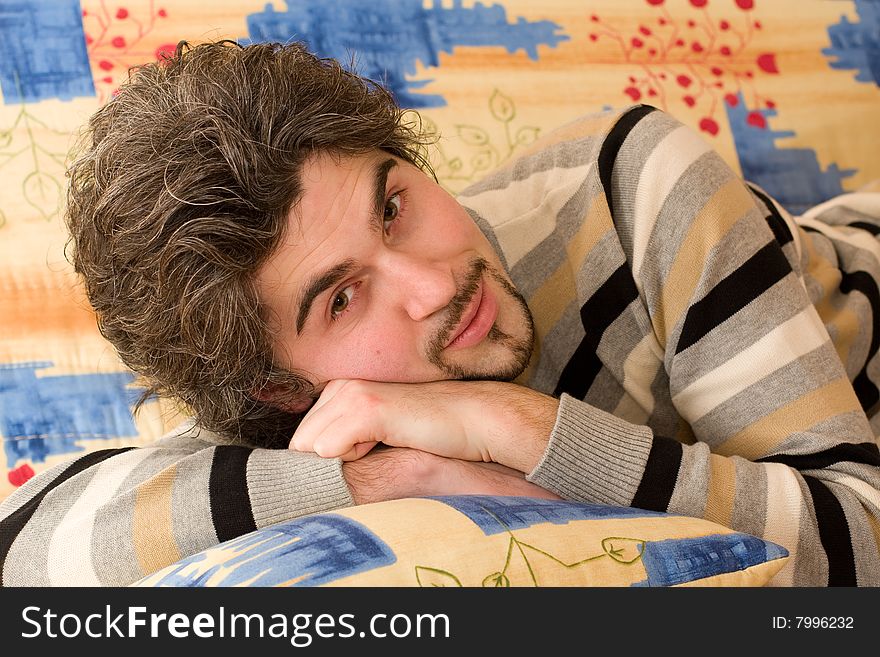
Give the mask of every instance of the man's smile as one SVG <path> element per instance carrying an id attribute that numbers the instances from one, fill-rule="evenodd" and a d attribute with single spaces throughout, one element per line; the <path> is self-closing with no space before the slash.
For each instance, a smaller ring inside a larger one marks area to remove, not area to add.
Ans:
<path id="1" fill-rule="evenodd" d="M 468 347 L 479 343 L 486 337 L 494 324 L 498 314 L 498 307 L 497 300 L 481 276 L 477 288 L 463 314 L 457 328 L 453 330 L 446 347 L 454 349 Z"/>

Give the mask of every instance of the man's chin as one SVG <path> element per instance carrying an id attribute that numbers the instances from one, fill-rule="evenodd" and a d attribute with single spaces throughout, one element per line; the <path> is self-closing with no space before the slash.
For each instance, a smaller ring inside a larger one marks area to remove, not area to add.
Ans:
<path id="1" fill-rule="evenodd" d="M 469 353 L 472 349 L 462 350 L 455 355 L 455 361 L 443 361 L 440 366 L 445 375 L 452 379 L 465 380 L 480 380 L 511 381 L 520 375 L 528 365 L 532 350 L 531 343 L 526 341 L 518 342 L 508 336 L 504 336 L 502 341 L 513 344 L 492 343 L 477 345 L 473 349 L 480 349 L 481 353 Z M 489 340 L 488 336 L 484 342 Z"/>

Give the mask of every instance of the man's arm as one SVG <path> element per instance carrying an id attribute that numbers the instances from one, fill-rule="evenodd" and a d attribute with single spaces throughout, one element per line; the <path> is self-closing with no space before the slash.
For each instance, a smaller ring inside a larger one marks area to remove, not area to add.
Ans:
<path id="1" fill-rule="evenodd" d="M 300 516 L 341 507 L 417 495 L 441 495 L 468 493 L 556 497 L 512 473 L 405 449 L 379 450 L 354 464 L 283 450 L 268 450 L 229 444 L 213 434 L 190 429 L 183 435 L 169 436 L 146 448 L 96 451 L 42 473 L 26 483 L 0 504 L 0 586 L 100 585 L 123 586 L 189 555 L 258 528 Z"/>

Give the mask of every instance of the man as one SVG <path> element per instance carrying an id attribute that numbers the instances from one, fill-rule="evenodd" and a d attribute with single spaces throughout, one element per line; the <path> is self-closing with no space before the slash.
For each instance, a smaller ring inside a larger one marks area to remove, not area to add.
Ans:
<path id="1" fill-rule="evenodd" d="M 197 422 L 149 448 L 91 454 L 32 479 L 0 508 L 0 560 L 4 584 L 125 583 L 214 543 L 304 513 L 401 496 L 457 492 L 544 495 L 700 516 L 781 543 L 793 556 L 774 583 L 782 585 L 880 585 L 880 458 L 872 427 L 878 402 L 875 317 L 880 248 L 871 233 L 841 224 L 877 222 L 878 195 L 852 195 L 796 222 L 759 190 L 744 184 L 694 132 L 646 105 L 584 118 L 553 133 L 520 158 L 453 199 L 424 174 L 418 138 L 384 91 L 295 46 L 220 44 L 180 48 L 172 60 L 140 68 L 91 122 L 85 152 L 72 167 L 68 214 L 78 268 L 104 332 L 128 365 L 145 376 L 154 391 L 178 398 L 192 410 Z"/>

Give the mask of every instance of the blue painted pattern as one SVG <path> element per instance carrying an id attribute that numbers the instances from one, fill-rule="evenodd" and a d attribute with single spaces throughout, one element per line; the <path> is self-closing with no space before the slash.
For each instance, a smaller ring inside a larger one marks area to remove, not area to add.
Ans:
<path id="1" fill-rule="evenodd" d="M 79 0 L 0 0 L 0 82 L 5 104 L 29 103 L 51 98 L 66 100 L 82 96 L 94 96 L 95 92 L 85 40 Z"/>
<path id="2" fill-rule="evenodd" d="M 856 70 L 855 80 L 880 85 L 880 0 L 855 0 L 855 7 L 859 17 L 859 22 L 851 23 L 846 16 L 841 16 L 839 23 L 831 26 L 827 30 L 832 46 L 822 50 L 823 54 L 835 58 L 830 60 L 830 66 L 835 69 Z"/>
<path id="3" fill-rule="evenodd" d="M 656 587 L 676 585 L 726 573 L 741 571 L 765 562 L 771 561 L 787 556 L 788 552 L 782 547 L 745 534 L 734 533 L 713 535 L 695 538 L 673 539 L 646 543 L 642 558 L 647 575 L 647 579 L 634 585 Z"/>
<path id="4" fill-rule="evenodd" d="M 270 586 L 287 585 L 304 587 L 317 586 L 359 573 L 392 564 L 397 560 L 390 547 L 360 523 L 336 514 L 325 514 L 288 521 L 223 543 L 221 549 L 229 558 L 204 570 L 189 567 L 205 560 L 205 552 L 181 560 L 152 586 L 180 586 L 189 587 L 204 586 L 210 578 L 224 572 L 219 578 L 211 582 L 211 586 Z"/>
<path id="5" fill-rule="evenodd" d="M 775 139 L 793 136 L 794 132 L 789 130 L 779 131 L 750 125 L 747 121 L 747 116 L 752 110 L 746 106 L 742 92 L 734 108 L 725 102 L 730 125 L 744 178 L 759 185 L 784 206 L 790 213 L 799 214 L 816 205 L 844 192 L 841 180 L 854 174 L 856 169 L 840 169 L 833 162 L 827 169 L 822 170 L 814 150 L 805 148 L 777 148 Z M 776 109 L 756 109 L 765 118 L 776 116 Z"/>
<path id="6" fill-rule="evenodd" d="M 486 535 L 491 535 L 544 523 L 563 524 L 576 520 L 619 518 L 658 517 L 666 514 L 634 508 L 551 500 L 538 498 L 471 495 L 461 496 L 441 496 L 429 498 L 443 502 L 461 512 L 482 529 Z"/>
<path id="7" fill-rule="evenodd" d="M 129 387 L 135 377 L 129 373 L 46 376 L 37 376 L 38 370 L 53 366 L 49 361 L 0 366 L 0 427 L 8 468 L 12 468 L 18 460 L 29 460 L 34 463 L 44 462 L 49 455 L 83 451 L 77 442 L 86 439 L 111 439 L 137 436 L 138 432 L 133 420 L 130 407 L 141 393 L 141 389 Z"/>
<path id="8" fill-rule="evenodd" d="M 498 4 L 487 6 L 477 1 L 473 7 L 465 8 L 460 0 L 455 0 L 451 8 L 443 7 L 439 0 L 426 9 L 422 0 L 325 0 L 318 2 L 307 0 L 289 0 L 286 11 L 277 11 L 272 4 L 267 4 L 264 12 L 248 15 L 247 22 L 250 38 L 241 40 L 243 44 L 253 42 L 302 40 L 319 56 L 334 58 L 345 64 L 354 60 L 354 67 L 360 74 L 380 82 L 392 92 L 401 106 L 417 108 L 446 105 L 442 96 L 416 92 L 431 79 L 410 80 L 406 77 L 416 74 L 416 61 L 427 67 L 439 67 L 439 52 L 452 53 L 455 46 L 501 46 L 511 53 L 523 49 L 533 61 L 538 59 L 538 45 L 554 46 L 570 37 L 559 32 L 561 26 L 549 21 L 528 21 L 521 17 L 514 23 L 508 22 L 505 8 Z"/>

